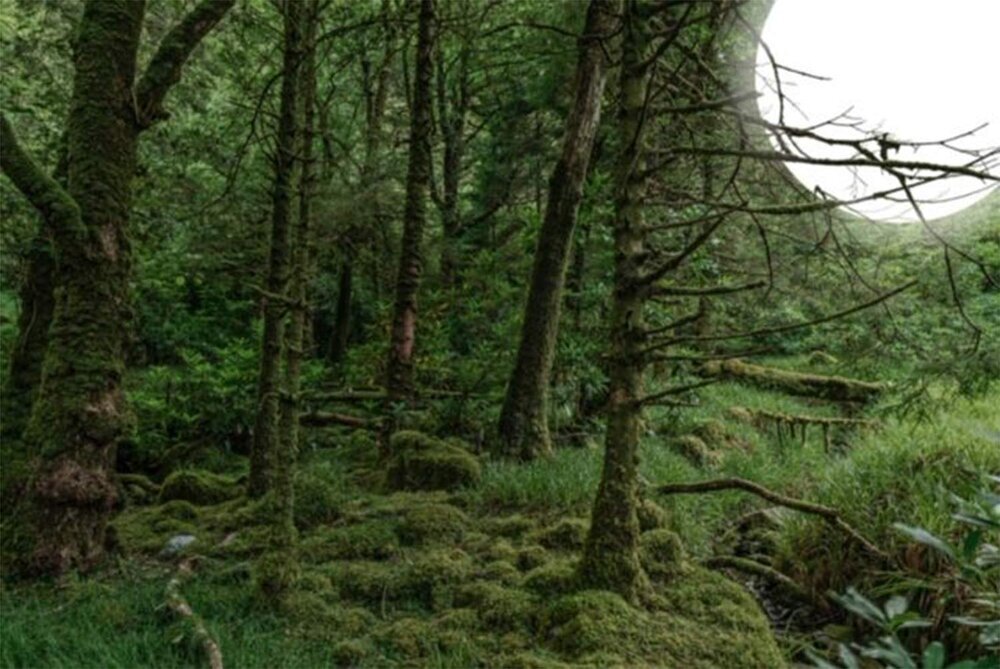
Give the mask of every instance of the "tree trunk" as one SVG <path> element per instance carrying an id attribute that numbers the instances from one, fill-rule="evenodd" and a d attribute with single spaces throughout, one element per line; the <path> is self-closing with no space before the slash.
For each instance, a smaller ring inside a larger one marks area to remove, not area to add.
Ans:
<path id="1" fill-rule="evenodd" d="M 430 181 L 431 159 L 431 98 L 434 8 L 433 0 L 420 0 L 415 79 L 412 110 L 408 169 L 401 254 L 399 261 L 387 372 L 386 389 L 392 399 L 409 398 L 413 389 L 413 364 L 417 311 L 417 295 L 423 266 L 422 240 L 426 217 L 426 202 Z"/>
<path id="2" fill-rule="evenodd" d="M 330 346 L 328 357 L 329 362 L 334 365 L 342 363 L 346 355 L 350 335 L 352 299 L 353 267 L 353 260 L 348 249 L 342 262 L 338 284 L 338 294 L 335 314 L 335 318 L 331 335 Z"/>
<path id="3" fill-rule="evenodd" d="M 606 78 L 606 63 L 602 41 L 614 34 L 618 5 L 617 0 L 591 0 L 579 45 L 575 97 L 567 120 L 561 155 L 551 177 L 545 215 L 537 244 L 529 293 L 525 309 L 517 360 L 508 386 L 499 424 L 498 454 L 530 459 L 551 451 L 547 420 L 548 386 L 555 350 L 563 290 L 575 223 L 589 161 L 600 119 L 601 100 Z"/>
<path id="4" fill-rule="evenodd" d="M 114 470 L 116 447 L 130 433 L 131 421 L 123 390 L 124 350 L 131 314 L 129 287 L 131 260 L 128 226 L 139 133 L 166 115 L 161 105 L 171 86 L 178 80 L 183 64 L 202 37 L 216 25 L 235 0 L 204 0 L 168 33 L 153 56 L 142 78 L 136 83 L 136 58 L 146 5 L 142 0 L 90 0 L 84 7 L 74 47 L 74 82 L 67 125 L 67 182 L 65 188 L 39 170 L 18 145 L 6 118 L 2 123 L 4 150 L 0 162 L 14 183 L 41 212 L 52 236 L 57 272 L 56 298 L 39 388 L 24 437 L 34 461 L 24 494 L 25 510 L 16 512 L 21 525 L 5 533 L 4 541 L 15 541 L 30 571 L 56 573 L 92 567 L 103 557 L 107 522 L 117 500 Z"/>
<path id="5" fill-rule="evenodd" d="M 648 68 L 644 64 L 647 40 L 645 21 L 638 15 L 632 0 L 628 0 L 623 38 L 619 124 L 621 150 L 616 171 L 616 213 L 614 222 L 615 264 L 611 330 L 610 381 L 604 463 L 602 476 L 592 513 L 591 526 L 580 567 L 581 581 L 588 587 L 615 591 L 628 599 L 635 599 L 644 581 L 638 555 L 640 529 L 637 518 L 638 494 L 637 468 L 644 366 L 641 351 L 643 344 L 643 312 L 647 294 L 639 275 L 646 237 L 642 212 L 646 183 L 644 175 L 644 113 L 648 84 Z"/>
<path id="6" fill-rule="evenodd" d="M 284 323 L 289 304 L 288 287 L 290 255 L 289 243 L 291 220 L 298 118 L 299 68 L 303 53 L 303 3 L 292 0 L 283 3 L 284 33 L 282 79 L 272 199 L 271 233 L 265 296 L 262 301 L 264 326 L 262 336 L 253 447 L 251 454 L 248 493 L 251 497 L 262 497 L 271 487 L 279 438 L 279 402 L 280 365 L 285 336 Z"/>
<path id="7" fill-rule="evenodd" d="M 440 266 L 442 284 L 447 288 L 455 286 L 460 263 L 460 237 L 462 225 L 459 206 L 459 189 L 465 149 L 465 127 L 469 97 L 468 70 L 468 52 L 464 45 L 458 64 L 457 81 L 449 101 L 443 51 L 439 51 L 437 72 L 438 106 L 439 124 L 443 142 L 442 171 L 442 193 L 440 207 L 443 237 Z"/>

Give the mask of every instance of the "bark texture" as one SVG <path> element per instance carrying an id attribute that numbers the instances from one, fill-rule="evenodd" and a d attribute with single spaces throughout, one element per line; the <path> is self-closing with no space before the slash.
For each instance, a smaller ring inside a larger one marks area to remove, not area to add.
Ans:
<path id="1" fill-rule="evenodd" d="M 283 4 L 284 32 L 282 78 L 272 197 L 271 232 L 265 294 L 262 303 L 264 325 L 262 336 L 253 445 L 251 453 L 248 493 L 251 497 L 262 497 L 271 487 L 279 438 L 279 394 L 281 378 L 281 360 L 285 337 L 284 321 L 289 305 L 288 289 L 290 265 L 290 236 L 294 190 L 294 175 L 299 116 L 299 69 L 303 56 L 303 25 L 304 3 L 292 0 Z"/>
<path id="2" fill-rule="evenodd" d="M 62 573 L 70 569 L 89 569 L 104 557 L 107 522 L 117 500 L 114 470 L 116 447 L 130 434 L 130 417 L 123 390 L 124 349 L 131 316 L 129 285 L 131 262 L 128 226 L 139 133 L 145 126 L 136 96 L 136 58 L 145 12 L 143 0 L 91 0 L 84 5 L 74 48 L 74 81 L 67 124 L 66 187 L 44 174 L 18 145 L 8 122 L 2 119 L 3 170 L 42 214 L 52 238 L 57 277 L 54 309 L 40 382 L 24 438 L 32 458 L 30 477 L 25 482 L 18 526 L 5 532 L 4 542 L 15 542 L 28 570 L 38 573 Z M 177 74 L 194 47 L 232 4 L 232 0 L 208 0 L 194 11 L 202 11 L 199 31 L 168 34 L 150 65 L 169 65 Z M 176 76 L 151 78 L 146 92 L 161 104 Z M 188 45 L 176 51 L 162 52 L 171 44 Z"/>
<path id="3" fill-rule="evenodd" d="M 387 368 L 386 388 L 392 399 L 405 399 L 413 394 L 413 366 L 417 313 L 417 294 L 423 269 L 423 232 L 426 220 L 426 204 L 430 183 L 431 164 L 432 98 L 434 0 L 420 0 L 415 76 L 411 117 L 410 143 L 401 253 L 398 269 L 392 326 Z"/>
<path id="4" fill-rule="evenodd" d="M 615 591 L 627 599 L 637 599 L 644 577 L 638 554 L 640 531 L 637 515 L 638 501 L 638 449 L 643 389 L 643 311 L 648 292 L 640 279 L 640 266 L 644 256 L 646 232 L 642 212 L 646 183 L 644 172 L 644 111 L 649 81 L 648 68 L 645 64 L 648 40 L 645 21 L 633 0 L 627 0 L 624 22 L 618 138 L 621 147 L 616 169 L 616 209 L 614 221 L 614 285 L 611 321 L 610 382 L 603 470 L 580 568 L 581 581 L 588 587 Z"/>
<path id="5" fill-rule="evenodd" d="M 590 0 L 583 34 L 580 38 L 574 100 L 567 119 L 560 157 L 551 176 L 544 220 L 539 234 L 515 367 L 508 385 L 499 423 L 499 436 L 495 447 L 498 454 L 528 459 L 551 452 L 547 418 L 549 380 L 555 352 L 562 298 L 575 224 L 591 153 L 600 120 L 601 101 L 606 79 L 606 57 L 602 41 L 613 35 L 617 22 L 618 0 Z"/>

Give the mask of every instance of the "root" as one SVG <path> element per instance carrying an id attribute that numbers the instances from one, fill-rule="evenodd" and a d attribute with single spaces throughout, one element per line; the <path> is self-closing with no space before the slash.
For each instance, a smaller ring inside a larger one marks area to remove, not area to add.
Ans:
<path id="1" fill-rule="evenodd" d="M 196 615 L 190 605 L 180 592 L 181 584 L 192 574 L 193 568 L 190 560 L 183 560 L 179 565 L 176 573 L 170 580 L 166 588 L 166 607 L 179 618 L 190 626 L 191 633 L 202 649 L 208 660 L 210 669 L 224 669 L 222 654 L 218 643 L 212 638 L 200 617 Z"/>

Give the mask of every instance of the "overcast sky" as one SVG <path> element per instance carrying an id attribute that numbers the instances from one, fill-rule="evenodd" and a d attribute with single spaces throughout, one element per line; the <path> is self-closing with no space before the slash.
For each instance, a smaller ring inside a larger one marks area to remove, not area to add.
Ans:
<path id="1" fill-rule="evenodd" d="M 866 129 L 876 128 L 907 140 L 937 141 L 989 122 L 989 127 L 955 144 L 967 149 L 1000 145 L 1000 0 L 776 0 L 762 35 L 778 62 L 793 68 L 828 77 L 831 81 L 817 81 L 787 72 L 781 73 L 784 92 L 799 109 L 786 106 L 785 122 L 805 127 L 836 116 L 852 108 L 850 115 L 864 120 Z M 790 164 L 791 171 L 811 189 L 817 186 L 842 199 L 897 186 L 899 182 L 875 169 L 861 171 L 862 184 L 849 169 Z M 914 191 L 919 199 L 951 198 L 984 190 L 984 183 L 963 177 L 945 181 Z M 778 120 L 777 96 L 763 82 L 774 83 L 769 62 L 762 48 L 758 54 L 758 87 L 764 94 L 758 103 L 766 119 Z M 916 220 L 911 207 L 904 203 L 867 203 L 854 209 L 878 220 Z M 899 152 L 897 159 L 958 163 L 970 159 L 937 147 L 922 147 L 914 153 Z M 932 220 L 965 208 L 986 194 L 982 192 L 956 201 L 923 205 L 924 214 Z M 838 156 L 831 148 L 806 142 L 802 148 L 817 155 Z M 836 131 L 851 137 L 851 130 Z"/>

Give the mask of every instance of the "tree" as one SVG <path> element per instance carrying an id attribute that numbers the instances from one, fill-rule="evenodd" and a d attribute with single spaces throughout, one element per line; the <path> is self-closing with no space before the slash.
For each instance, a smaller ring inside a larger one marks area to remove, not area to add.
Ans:
<path id="1" fill-rule="evenodd" d="M 139 132 L 167 116 L 162 104 L 194 48 L 232 6 L 233 0 L 204 0 L 169 33 L 136 83 L 136 58 L 145 9 L 144 1 L 103 0 L 87 2 L 81 19 L 74 55 L 75 78 L 67 126 L 67 187 L 44 174 L 18 144 L 8 120 L 3 119 L 3 171 L 40 211 L 51 230 L 56 260 L 57 292 L 40 384 L 24 439 L 34 462 L 25 493 L 24 526 L 16 538 L 31 547 L 24 554 L 31 571 L 60 573 L 72 568 L 90 568 L 104 556 L 106 523 L 117 501 L 114 472 L 115 451 L 130 429 L 129 413 L 122 386 L 124 350 L 130 315 L 129 283 L 131 264 L 128 230 L 132 182 Z"/>
<path id="2" fill-rule="evenodd" d="M 285 343 L 285 320 L 292 299 L 288 294 L 291 251 L 290 239 L 299 117 L 300 78 L 299 71 L 304 53 L 304 3 L 289 0 L 280 5 L 284 21 L 284 34 L 279 117 L 274 158 L 274 179 L 272 189 L 271 230 L 266 287 L 262 301 L 263 321 L 257 399 L 248 493 L 251 497 L 261 497 L 271 489 L 281 435 L 279 426 L 281 369 L 282 354 Z"/>
<path id="3" fill-rule="evenodd" d="M 572 238 L 584 181 L 600 119 L 601 101 L 605 83 L 607 62 L 604 42 L 613 34 L 616 26 L 619 3 L 615 0 L 591 0 L 579 44 L 574 100 L 567 119 L 561 154 L 550 179 L 545 215 L 539 234 L 521 332 L 516 363 L 508 384 L 499 423 L 496 451 L 501 454 L 528 459 L 551 452 L 547 419 L 549 378 L 553 362 L 566 273 L 572 246 Z"/>
<path id="4" fill-rule="evenodd" d="M 417 309 L 417 294 L 423 269 L 422 237 L 426 219 L 426 202 L 430 186 L 432 115 L 431 116 L 434 36 L 434 0 L 421 0 L 419 12 L 414 87 L 411 114 L 409 157 L 401 250 L 398 268 L 391 334 L 387 365 L 386 388 L 390 398 L 401 399 L 410 396 L 413 390 L 413 359 L 416 331 Z"/>

